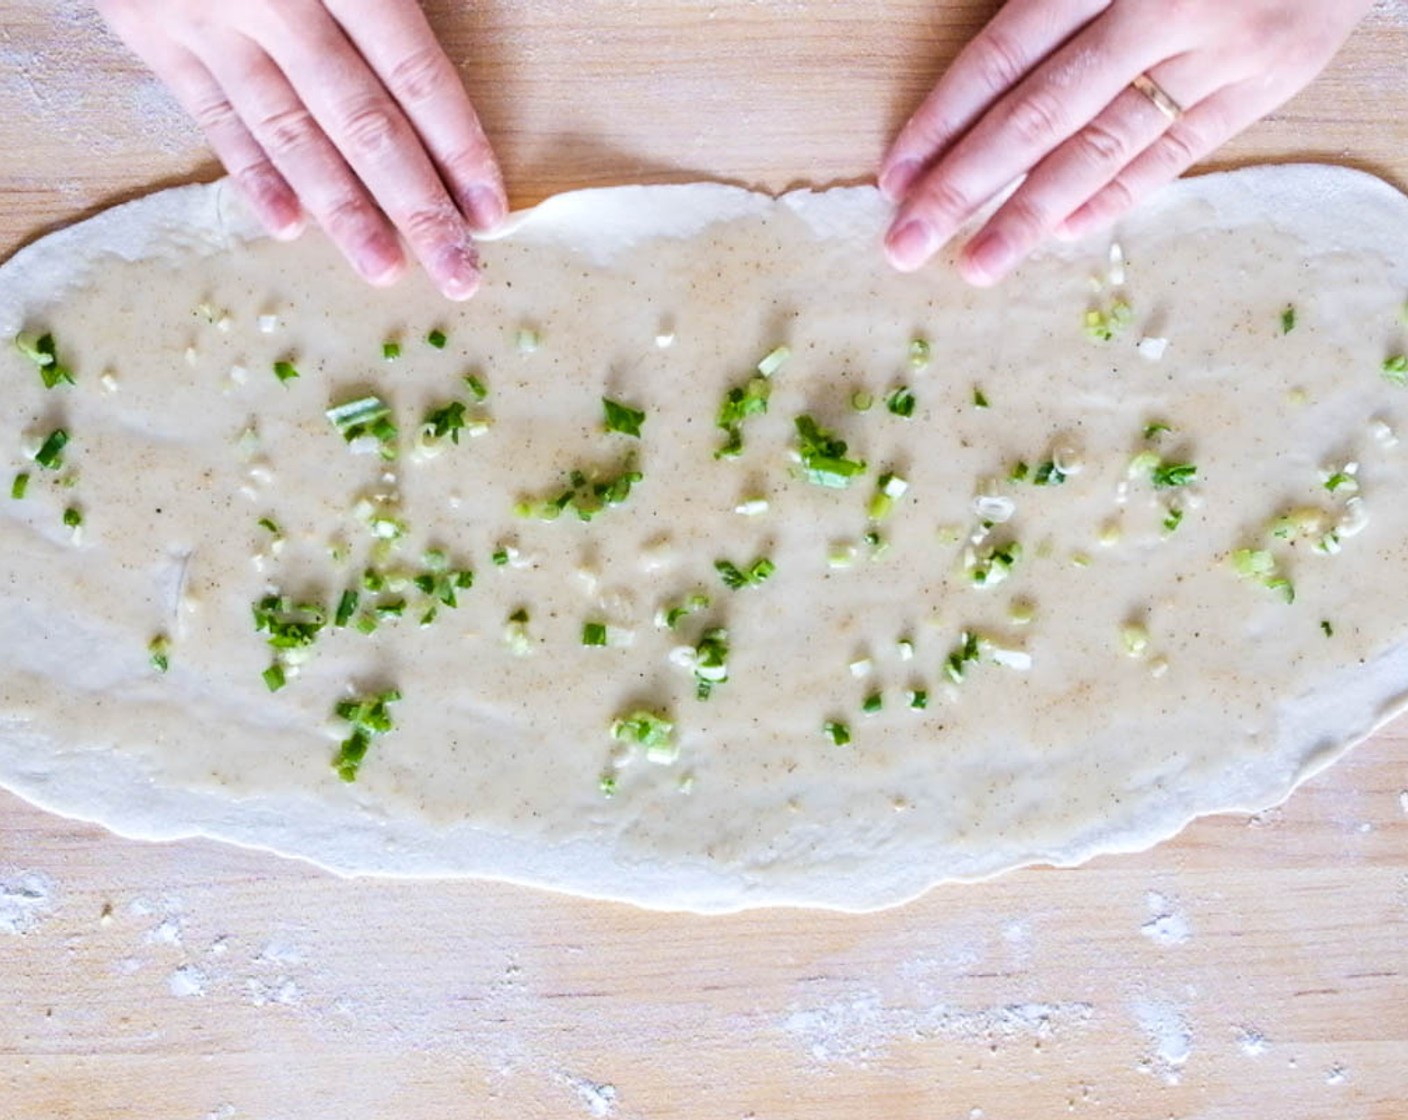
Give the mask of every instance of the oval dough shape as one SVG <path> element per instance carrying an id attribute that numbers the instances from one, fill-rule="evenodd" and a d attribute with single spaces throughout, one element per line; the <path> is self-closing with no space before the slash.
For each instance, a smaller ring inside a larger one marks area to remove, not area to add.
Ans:
<path id="1" fill-rule="evenodd" d="M 1398 709 L 1408 674 L 1408 526 L 1401 430 L 1408 203 L 1385 183 L 1344 169 L 1280 167 L 1209 176 L 1170 187 L 1107 240 L 1046 254 L 994 292 L 966 289 L 943 264 L 911 277 L 891 273 L 876 248 L 889 214 L 869 188 L 769 197 L 711 184 L 580 192 L 547 201 L 482 248 L 490 282 L 468 306 L 443 304 L 421 280 L 373 294 L 314 236 L 290 246 L 258 238 L 225 184 L 159 193 L 33 244 L 0 269 L 0 335 L 53 336 L 52 355 L 6 347 L 0 365 L 8 402 L 0 459 L 29 483 L 0 507 L 0 782 L 38 805 L 142 838 L 206 835 L 304 858 L 343 873 L 490 877 L 663 908 L 721 911 L 772 904 L 865 910 L 903 902 L 939 882 L 1147 847 L 1204 813 L 1266 808 Z M 344 707 L 397 690 L 387 718 Z M 74 375 L 46 389 L 55 360 Z"/>

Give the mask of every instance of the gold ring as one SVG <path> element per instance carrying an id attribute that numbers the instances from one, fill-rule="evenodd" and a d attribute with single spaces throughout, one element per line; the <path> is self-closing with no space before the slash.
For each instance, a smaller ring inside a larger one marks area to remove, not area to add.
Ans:
<path id="1" fill-rule="evenodd" d="M 1131 81 L 1131 87 L 1145 96 L 1171 122 L 1177 122 L 1184 114 L 1183 107 L 1146 73 L 1141 73 Z"/>

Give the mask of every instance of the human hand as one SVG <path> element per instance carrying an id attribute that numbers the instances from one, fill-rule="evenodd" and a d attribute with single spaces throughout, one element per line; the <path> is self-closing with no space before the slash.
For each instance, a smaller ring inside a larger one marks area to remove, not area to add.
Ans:
<path id="1" fill-rule="evenodd" d="M 902 130 L 881 164 L 880 187 L 900 208 L 886 239 L 886 252 L 894 266 L 908 272 L 924 265 L 976 211 L 1021 175 L 1026 179 L 963 249 L 958 268 L 969 282 L 984 286 L 996 283 L 1048 236 L 1073 240 L 1105 227 L 1154 190 L 1291 97 L 1321 71 L 1371 5 L 1370 0 L 1010 0 L 964 51 Z M 1131 86 L 1142 74 L 1155 83 L 1149 93 Z"/>
<path id="2" fill-rule="evenodd" d="M 228 171 L 272 236 L 290 240 L 303 231 L 305 211 L 323 228 L 362 276 L 375 285 L 392 284 L 407 267 L 398 230 L 440 290 L 450 299 L 466 299 L 479 287 L 480 271 L 470 232 L 490 229 L 506 216 L 507 204 L 499 168 L 461 82 L 414 0 L 243 0 L 239 3 L 210 3 L 205 0 L 95 0 L 96 8 L 118 35 L 166 83 L 203 131 Z"/>

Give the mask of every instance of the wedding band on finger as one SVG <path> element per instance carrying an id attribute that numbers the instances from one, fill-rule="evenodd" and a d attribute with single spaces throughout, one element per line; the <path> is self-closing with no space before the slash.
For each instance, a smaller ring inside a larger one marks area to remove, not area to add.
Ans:
<path id="1" fill-rule="evenodd" d="M 1172 123 L 1178 122 L 1184 114 L 1183 107 L 1146 73 L 1141 73 L 1131 81 L 1131 87 L 1143 95 Z"/>

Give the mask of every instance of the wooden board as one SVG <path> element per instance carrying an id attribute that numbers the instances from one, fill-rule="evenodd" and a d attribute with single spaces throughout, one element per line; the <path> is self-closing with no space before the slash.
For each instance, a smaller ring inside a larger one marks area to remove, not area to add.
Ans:
<path id="1" fill-rule="evenodd" d="M 1408 729 L 1402 722 L 1267 815 L 1206 820 L 1152 853 L 940 890 L 900 910 L 863 918 L 780 911 L 717 919 L 656 915 L 493 884 L 342 881 L 289 861 L 203 842 L 157 845 L 126 842 L 0 796 L 0 1120 L 143 1120 L 498 1117 L 757 1118 L 1254 1117 L 1388 1120 L 1408 1113 Z M 517 205 L 575 186 L 712 177 L 772 188 L 866 178 L 891 132 L 993 6 L 973 3 L 751 0 L 490 0 L 428 5 L 500 148 Z M 155 86 L 101 31 L 80 0 L 8 0 L 0 45 L 0 255 L 54 226 L 154 187 L 217 173 L 195 136 Z M 1373 16 L 1321 82 L 1219 155 L 1219 162 L 1311 158 L 1353 163 L 1408 184 L 1408 26 L 1397 4 Z"/>

